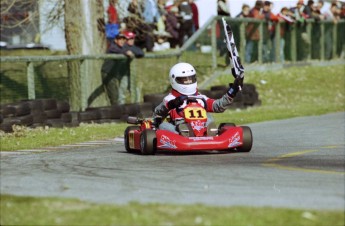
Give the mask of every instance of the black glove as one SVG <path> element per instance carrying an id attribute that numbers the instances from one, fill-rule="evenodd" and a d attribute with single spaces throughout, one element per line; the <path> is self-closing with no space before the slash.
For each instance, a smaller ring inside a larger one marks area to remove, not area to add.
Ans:
<path id="1" fill-rule="evenodd" d="M 182 105 L 187 98 L 187 96 L 178 96 L 180 97 L 176 97 L 175 99 L 169 101 L 167 105 L 169 110 L 176 108 L 177 108 Z"/>
<path id="2" fill-rule="evenodd" d="M 235 68 L 231 68 L 231 71 L 234 78 L 236 79 L 237 75 L 236 74 Z"/>
<path id="3" fill-rule="evenodd" d="M 153 118 L 152 123 L 157 129 L 161 123 L 162 123 L 163 119 L 164 118 L 160 117 L 157 116 Z"/>
<path id="4" fill-rule="evenodd" d="M 240 89 L 242 89 L 243 85 L 243 78 L 241 78 L 237 77 L 234 81 L 234 83 L 229 84 L 230 87 L 228 91 L 227 92 L 228 95 L 232 98 L 234 98 Z"/>
<path id="5" fill-rule="evenodd" d="M 237 77 L 234 81 L 234 86 L 236 86 L 240 87 L 241 90 L 243 87 L 243 83 L 244 77 L 240 78 L 241 77 Z"/>

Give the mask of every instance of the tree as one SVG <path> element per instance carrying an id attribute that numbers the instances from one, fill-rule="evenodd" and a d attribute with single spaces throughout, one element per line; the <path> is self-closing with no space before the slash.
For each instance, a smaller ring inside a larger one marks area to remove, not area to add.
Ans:
<path id="1" fill-rule="evenodd" d="M 0 4 L 1 12 L 0 10 L 1 20 L 0 27 L 1 41 L 8 41 L 16 36 L 22 38 L 20 39 L 25 39 L 26 42 L 30 42 L 37 41 L 39 30 L 38 25 L 37 27 L 39 16 L 38 9 L 38 5 L 36 0 L 1 0 Z"/>
<path id="2" fill-rule="evenodd" d="M 73 55 L 79 55 L 102 54 L 105 52 L 106 42 L 104 31 L 104 9 L 102 0 L 75 0 L 71 1 L 65 1 L 64 8 L 65 30 L 65 34 L 68 54 Z M 71 98 L 70 102 L 72 110 L 80 110 L 88 104 L 81 101 L 84 101 L 90 97 L 90 95 L 98 95 L 96 90 L 102 90 L 102 83 L 100 74 L 101 62 L 97 61 L 88 61 L 84 62 L 74 61 L 68 62 L 68 69 L 70 81 L 70 93 Z M 105 95 L 100 95 L 93 105 L 106 105 L 106 100 Z M 85 78 L 80 78 L 80 65 L 87 72 Z"/>

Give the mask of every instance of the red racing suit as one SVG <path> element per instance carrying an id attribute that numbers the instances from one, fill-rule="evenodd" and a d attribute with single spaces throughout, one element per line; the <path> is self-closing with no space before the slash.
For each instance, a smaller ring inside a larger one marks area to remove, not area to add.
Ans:
<path id="1" fill-rule="evenodd" d="M 155 108 L 153 117 L 162 117 L 163 119 L 170 115 L 170 122 L 175 124 L 175 121 L 178 121 L 183 119 L 183 117 L 179 114 L 178 114 L 180 108 L 182 110 L 186 105 L 186 100 L 179 108 L 179 109 L 173 109 L 169 111 L 168 106 L 168 102 L 171 100 L 176 99 L 174 98 L 184 95 L 177 91 L 173 89 L 172 90 L 168 95 L 164 97 L 162 102 Z M 233 102 L 233 98 L 231 98 L 228 94 L 224 94 L 221 98 L 217 99 L 213 99 L 201 94 L 197 91 L 194 96 L 202 97 L 205 101 L 205 102 L 199 99 L 198 100 L 199 103 L 204 107 L 207 112 L 211 112 L 220 113 L 225 111 L 227 106 L 231 105 Z M 206 102 L 206 107 L 205 105 Z"/>

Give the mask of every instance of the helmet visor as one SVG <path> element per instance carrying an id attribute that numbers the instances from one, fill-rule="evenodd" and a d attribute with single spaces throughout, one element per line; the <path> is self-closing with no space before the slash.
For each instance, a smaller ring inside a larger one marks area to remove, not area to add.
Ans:
<path id="1" fill-rule="evenodd" d="M 176 77 L 176 82 L 179 84 L 185 85 L 192 84 L 196 82 L 196 75 L 194 74 L 195 75 L 184 77 Z"/>

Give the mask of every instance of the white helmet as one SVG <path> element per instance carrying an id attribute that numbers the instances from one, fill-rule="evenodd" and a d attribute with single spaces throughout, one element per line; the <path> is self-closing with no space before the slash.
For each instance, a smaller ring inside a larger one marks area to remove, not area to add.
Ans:
<path id="1" fill-rule="evenodd" d="M 191 64 L 187 63 L 178 63 L 173 66 L 170 70 L 169 77 L 172 88 L 184 95 L 191 95 L 196 94 L 197 90 L 196 70 Z"/>

